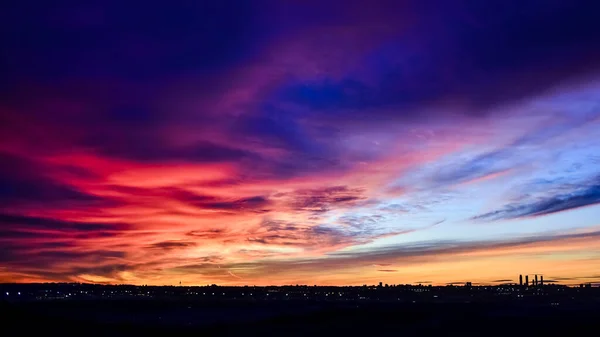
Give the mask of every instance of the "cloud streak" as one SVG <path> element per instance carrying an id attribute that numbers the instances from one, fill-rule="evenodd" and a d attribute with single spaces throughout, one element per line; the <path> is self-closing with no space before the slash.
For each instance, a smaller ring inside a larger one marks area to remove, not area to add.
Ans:
<path id="1" fill-rule="evenodd" d="M 505 206 L 501 209 L 473 217 L 473 220 L 490 220 L 513 219 L 525 217 L 532 217 L 549 215 L 555 213 L 571 210 L 600 203 L 600 185 L 597 180 L 590 182 L 590 185 L 585 185 L 573 190 L 568 193 L 560 194 L 541 198 L 533 202 L 520 204 L 510 204 Z"/>

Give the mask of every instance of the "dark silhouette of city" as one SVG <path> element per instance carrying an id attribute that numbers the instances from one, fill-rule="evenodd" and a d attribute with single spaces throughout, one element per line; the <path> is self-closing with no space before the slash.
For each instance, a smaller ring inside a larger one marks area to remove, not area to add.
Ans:
<path id="1" fill-rule="evenodd" d="M 600 312 L 600 288 L 587 284 L 568 286 L 543 282 L 543 277 L 532 276 L 533 282 L 529 284 L 525 281 L 495 285 L 476 285 L 470 282 L 437 286 L 419 284 L 344 286 L 291 285 L 287 286 L 147 286 L 68 283 L 0 284 L 4 325 L 26 336 L 42 326 L 46 332 L 64 336 L 83 334 L 94 336 L 126 336 L 158 332 L 180 336 L 199 334 L 221 336 L 310 335 L 324 336 L 337 333 L 352 334 L 360 331 L 375 336 L 401 335 L 408 336 L 424 336 L 448 333 L 455 335 L 488 335 L 492 336 L 532 334 L 556 335 L 576 333 L 599 326 L 595 318 Z"/>

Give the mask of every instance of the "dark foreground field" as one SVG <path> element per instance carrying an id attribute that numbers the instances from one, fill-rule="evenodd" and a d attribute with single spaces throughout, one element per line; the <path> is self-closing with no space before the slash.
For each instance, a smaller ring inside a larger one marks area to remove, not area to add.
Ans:
<path id="1" fill-rule="evenodd" d="M 39 334 L 57 336 L 249 336 L 330 336 L 334 335 L 401 336 L 562 336 L 596 333 L 600 324 L 600 308 L 591 305 L 566 307 L 513 304 L 485 304 L 353 303 L 295 302 L 231 302 L 199 303 L 183 301 L 120 301 L 68 301 L 1 304 L 2 331 L 10 331 L 10 336 L 31 336 Z"/>

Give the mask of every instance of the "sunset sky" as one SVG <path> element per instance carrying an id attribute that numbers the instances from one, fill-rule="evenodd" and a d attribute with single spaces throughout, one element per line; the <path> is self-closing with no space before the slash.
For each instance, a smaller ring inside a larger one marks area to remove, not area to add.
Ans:
<path id="1" fill-rule="evenodd" d="M 538 274 L 562 284 L 600 283 L 600 19 L 600 4 L 589 1 L 458 1 L 259 0 L 245 1 L 22 1 L 0 9 L 2 42 L 0 89 L 0 282 L 61 281 L 165 285 L 236 285 L 422 283 L 440 284 L 468 281 L 487 284 L 518 282 L 518 274 Z"/>

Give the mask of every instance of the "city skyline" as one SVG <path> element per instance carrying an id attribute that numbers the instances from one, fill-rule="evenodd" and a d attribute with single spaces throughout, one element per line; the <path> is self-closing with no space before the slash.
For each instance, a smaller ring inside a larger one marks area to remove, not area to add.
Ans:
<path id="1" fill-rule="evenodd" d="M 95 4 L 15 4 L 1 14 L 0 27 L 6 33 L 0 85 L 0 282 L 70 282 L 161 285 L 166 284 L 273 285 L 296 284 L 341 285 L 467 282 L 492 285 L 507 278 L 518 284 L 518 273 L 568 285 L 600 284 L 600 40 L 599 4 L 564 1 L 431 1 L 426 7 L 422 1 L 238 1 L 234 0 L 136 4 L 110 0 Z"/>
<path id="2" fill-rule="evenodd" d="M 508 283 L 496 285 L 479 285 L 469 282 L 440 285 L 424 284 L 379 284 L 352 286 L 321 286 L 304 284 L 273 286 L 246 285 L 242 286 L 202 285 L 142 285 L 120 284 L 116 285 L 89 283 L 20 283 L 0 284 L 0 300 L 13 302 L 52 301 L 58 300 L 75 301 L 85 299 L 101 301 L 111 299 L 131 300 L 137 299 L 206 301 L 224 303 L 234 301 L 292 301 L 343 302 L 352 301 L 415 303 L 498 303 L 509 301 L 515 303 L 535 303 L 555 306 L 586 302 L 590 303 L 597 302 L 600 288 L 589 283 L 581 284 L 575 287 L 566 285 L 537 283 L 529 284 Z"/>
<path id="3" fill-rule="evenodd" d="M 405 283 L 391 284 L 382 281 L 372 284 L 355 284 L 349 285 L 341 284 L 337 285 L 333 284 L 329 285 L 303 284 L 282 284 L 278 285 L 272 284 L 252 284 L 228 285 L 223 285 L 226 287 L 291 287 L 299 286 L 304 287 L 362 287 L 366 286 L 370 287 L 407 286 L 433 286 L 437 287 L 444 286 L 503 286 L 542 287 L 546 285 L 554 286 L 581 287 L 585 285 L 594 286 L 600 286 L 600 283 L 586 282 L 576 284 L 552 279 L 544 279 L 544 275 L 538 274 L 519 274 L 518 279 L 504 279 L 496 280 L 486 283 L 480 283 L 469 281 L 452 281 L 437 283 L 437 284 L 430 281 L 418 281 Z M 143 284 L 113 283 L 75 282 L 36 282 L 28 283 L 10 282 L 0 283 L 5 285 L 50 284 L 79 284 L 117 286 L 144 286 L 167 287 L 196 287 L 219 286 L 218 284 L 184 284 L 180 281 L 172 284 L 157 284 L 153 285 Z M 535 277 L 530 283 L 528 279 L 529 275 Z"/>
<path id="4" fill-rule="evenodd" d="M 77 284 L 107 286 L 132 286 L 139 287 L 143 286 L 158 287 L 207 287 L 216 286 L 240 288 L 247 287 L 259 287 L 263 288 L 276 287 L 372 287 L 420 286 L 426 287 L 431 286 L 435 287 L 454 286 L 498 287 L 507 286 L 534 287 L 552 286 L 573 287 L 581 287 L 585 286 L 596 287 L 600 287 L 600 283 L 587 282 L 579 283 L 561 283 L 561 281 L 551 280 L 541 280 L 544 281 L 536 284 L 532 283 L 526 284 L 507 279 L 497 280 L 486 283 L 480 283 L 468 281 L 458 281 L 435 283 L 429 281 L 401 283 L 385 283 L 381 281 L 377 284 L 341 284 L 337 285 L 333 284 L 327 285 L 305 284 L 245 284 L 233 285 L 205 284 L 186 284 L 180 283 L 166 284 L 142 284 L 120 283 L 77 282 L 64 282 L 59 281 L 37 282 L 26 283 L 20 282 L 10 282 L 0 283 L 0 285 L 17 285 L 54 284 Z"/>

